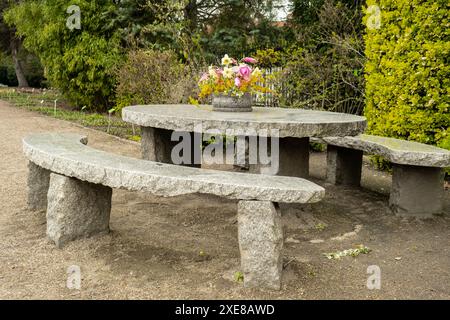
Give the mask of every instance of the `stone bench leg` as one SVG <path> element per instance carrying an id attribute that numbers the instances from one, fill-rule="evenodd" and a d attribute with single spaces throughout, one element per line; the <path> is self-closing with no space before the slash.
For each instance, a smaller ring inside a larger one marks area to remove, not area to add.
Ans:
<path id="1" fill-rule="evenodd" d="M 440 168 L 436 168 L 412 166 L 394 164 L 393 169 L 392 184 L 390 198 L 390 206 L 394 213 L 399 216 L 407 216 L 428 217 L 434 214 L 441 214 L 443 211 L 443 196 L 444 192 L 443 183 L 444 173 Z"/>
<path id="2" fill-rule="evenodd" d="M 173 131 L 164 129 L 145 127 L 141 127 L 141 148 L 142 158 L 145 160 L 172 164 L 172 159 L 171 157 L 172 149 L 180 142 L 176 141 L 171 141 Z M 186 166 L 201 167 L 198 158 L 201 162 L 201 134 L 197 133 L 189 133 L 191 137 L 191 155 L 192 159 L 190 164 L 186 164 Z M 197 136 L 197 140 L 193 138 Z M 195 143 L 198 141 L 198 145 Z"/>
<path id="3" fill-rule="evenodd" d="M 241 266 L 244 276 L 244 287 L 250 287 L 266 288 L 279 290 L 281 286 L 283 235 L 280 210 L 279 211 L 278 204 L 266 201 L 240 201 L 238 204 L 238 226 L 239 244 L 241 256 Z"/>
<path id="4" fill-rule="evenodd" d="M 109 224 L 111 205 L 112 190 L 111 188 L 86 182 L 52 173 L 50 177 L 50 185 L 48 195 L 47 222 L 47 235 L 58 247 L 62 247 L 66 243 L 78 238 L 87 237 L 98 233 L 109 232 Z"/>
<path id="5" fill-rule="evenodd" d="M 363 155 L 363 151 L 329 145 L 327 147 L 327 182 L 337 185 L 343 185 L 360 186 Z"/>
<path id="6" fill-rule="evenodd" d="M 29 170 L 28 173 L 28 182 L 27 180 L 28 192 L 27 205 L 30 210 L 45 210 L 47 207 L 47 195 L 49 187 L 50 175 L 50 171 L 38 166 L 32 162 L 29 162 L 28 165 Z"/>

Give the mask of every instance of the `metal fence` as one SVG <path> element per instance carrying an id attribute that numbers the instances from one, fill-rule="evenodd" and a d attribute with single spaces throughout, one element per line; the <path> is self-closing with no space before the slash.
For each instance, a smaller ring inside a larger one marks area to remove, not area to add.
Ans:
<path id="1" fill-rule="evenodd" d="M 279 107 L 280 95 L 284 95 L 284 89 L 282 84 L 279 80 L 279 76 L 283 70 L 281 67 L 273 67 L 275 68 L 265 69 L 262 70 L 264 78 L 266 79 L 266 83 L 262 84 L 263 83 L 257 83 L 268 88 L 273 92 L 265 93 L 259 93 L 254 95 L 254 105 L 260 107 Z"/>
<path id="2" fill-rule="evenodd" d="M 282 76 L 282 74 L 285 70 L 281 67 L 273 67 L 275 68 L 264 69 L 262 70 L 266 83 L 259 83 L 259 85 L 263 85 L 271 90 L 271 93 L 262 93 L 254 95 L 254 105 L 261 107 L 280 107 L 280 102 L 285 106 L 289 106 L 299 102 L 303 102 L 303 108 L 332 111 L 342 113 L 361 115 L 363 112 L 365 104 L 364 96 L 350 96 L 343 98 L 339 101 L 333 101 L 333 105 L 329 105 L 330 101 L 326 101 L 324 97 L 320 96 L 310 98 L 306 100 L 307 96 L 299 96 L 297 92 L 292 92 Z M 335 86 L 338 87 L 343 83 L 336 83 Z M 325 103 L 328 106 L 324 107 Z"/>

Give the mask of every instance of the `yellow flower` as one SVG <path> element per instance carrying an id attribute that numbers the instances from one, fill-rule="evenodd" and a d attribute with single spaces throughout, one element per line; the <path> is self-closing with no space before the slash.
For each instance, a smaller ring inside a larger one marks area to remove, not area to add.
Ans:
<path id="1" fill-rule="evenodd" d="M 229 54 L 225 54 L 225 55 L 222 59 L 222 65 L 227 66 L 231 64 L 232 63 L 232 59 L 227 55 Z"/>
<path id="2" fill-rule="evenodd" d="M 233 78 L 235 74 L 232 68 L 226 67 L 225 67 L 223 71 L 223 75 L 224 77 L 230 79 L 228 78 Z"/>
<path id="3" fill-rule="evenodd" d="M 252 75 L 256 77 L 258 77 L 262 76 L 262 72 L 259 68 L 255 68 L 253 71 Z"/>

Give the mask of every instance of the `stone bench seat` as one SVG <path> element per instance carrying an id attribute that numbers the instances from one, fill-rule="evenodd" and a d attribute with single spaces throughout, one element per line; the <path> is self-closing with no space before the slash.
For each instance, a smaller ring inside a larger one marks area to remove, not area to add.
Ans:
<path id="1" fill-rule="evenodd" d="M 165 164 L 117 155 L 87 147 L 87 138 L 76 134 L 66 133 L 46 133 L 31 135 L 23 139 L 23 151 L 29 162 L 28 193 L 28 205 L 32 210 L 47 209 L 47 235 L 59 248 L 69 241 L 99 233 L 109 231 L 112 189 L 123 189 L 146 192 L 166 197 L 197 193 L 214 195 L 238 200 L 238 234 L 245 285 L 279 289 L 281 282 L 283 236 L 278 203 L 312 203 L 320 201 L 325 196 L 325 189 L 311 182 L 300 178 L 249 174 L 210 170 Z"/>
<path id="2" fill-rule="evenodd" d="M 390 205 L 395 214 L 402 216 L 414 216 L 425 217 L 442 213 L 443 209 L 443 197 L 444 193 L 443 182 L 443 168 L 450 167 L 450 151 L 429 145 L 415 142 L 363 134 L 358 136 L 350 137 L 326 137 L 314 140 L 327 144 L 327 181 L 336 184 L 360 186 L 363 152 L 381 156 L 393 164 L 393 175 L 390 199 Z"/>

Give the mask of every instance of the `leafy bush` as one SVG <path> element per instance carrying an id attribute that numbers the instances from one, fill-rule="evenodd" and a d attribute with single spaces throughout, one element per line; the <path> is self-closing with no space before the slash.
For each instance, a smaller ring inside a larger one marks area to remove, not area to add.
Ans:
<path id="1" fill-rule="evenodd" d="M 198 78 L 187 66 L 178 61 L 177 57 L 172 51 L 134 50 L 129 52 L 128 56 L 125 63 L 117 69 L 116 76 L 118 80 L 118 84 L 116 88 L 116 111 L 126 106 L 140 104 L 156 104 L 187 103 L 191 94 L 196 86 Z"/>
<path id="2" fill-rule="evenodd" d="M 115 8 L 113 1 L 100 1 L 74 0 L 69 4 L 79 6 L 81 11 L 81 30 L 76 29 L 71 30 L 65 25 L 69 16 L 66 12 L 68 6 L 67 1 L 59 0 L 49 0 L 47 1 L 23 1 L 6 12 L 5 17 L 6 21 L 16 27 L 18 35 L 24 37 L 24 46 L 39 57 L 46 71 L 46 75 L 52 86 L 62 90 L 65 96 L 78 106 L 99 110 L 110 104 L 113 99 L 114 79 L 112 72 L 114 66 L 120 59 L 120 40 L 118 35 L 108 27 L 109 17 L 98 12 L 109 12 Z"/>
<path id="3" fill-rule="evenodd" d="M 441 0 L 433 1 L 411 0 L 369 0 L 367 5 L 378 5 L 381 10 L 381 27 L 377 29 L 368 29 L 365 37 L 366 43 L 366 97 L 367 105 L 364 113 L 368 119 L 368 131 L 373 134 L 393 137 L 437 145 L 450 149 L 450 113 L 449 106 L 450 88 L 449 41 L 450 29 L 445 21 L 449 21 L 448 1 Z M 366 20 L 371 18 L 372 13 L 367 12 Z"/>
<path id="4" fill-rule="evenodd" d="M 257 50 L 255 55 L 253 55 L 257 60 L 258 61 L 258 65 L 263 68 L 269 68 L 281 66 L 283 59 L 283 52 L 275 50 L 271 48 L 266 49 L 262 50 Z"/>

